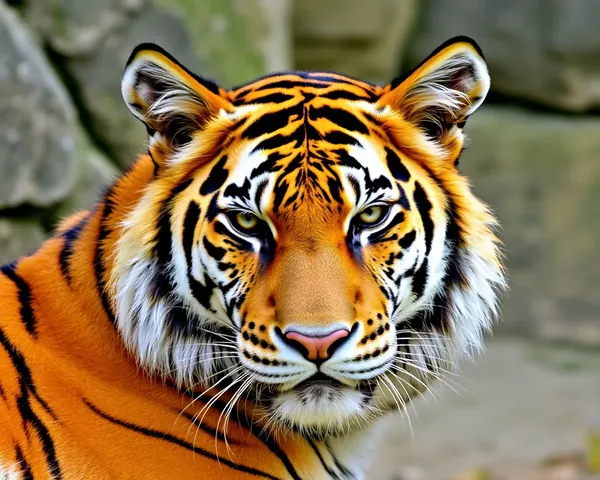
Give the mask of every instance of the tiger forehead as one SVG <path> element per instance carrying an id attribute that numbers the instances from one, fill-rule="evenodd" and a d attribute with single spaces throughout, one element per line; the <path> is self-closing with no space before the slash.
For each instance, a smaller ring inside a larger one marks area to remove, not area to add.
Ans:
<path id="1" fill-rule="evenodd" d="M 355 100 L 363 100 L 372 101 L 376 100 L 382 91 L 380 87 L 358 80 L 338 74 L 326 72 L 296 72 L 292 73 L 275 74 L 263 77 L 255 81 L 232 90 L 227 94 L 234 105 L 253 103 L 263 100 L 268 100 L 267 96 L 278 92 L 292 94 L 302 94 L 308 100 L 314 96 L 321 96 L 325 98 Z"/>
<path id="2" fill-rule="evenodd" d="M 230 180 L 237 185 L 225 190 L 226 197 L 244 195 L 243 183 L 270 174 L 274 180 L 272 187 L 272 201 L 273 213 L 290 209 L 295 211 L 302 206 L 316 204 L 332 212 L 340 212 L 343 205 L 347 204 L 339 167 L 349 167 L 367 182 L 374 180 L 356 154 L 365 146 L 365 137 L 383 137 L 372 106 L 378 97 L 377 87 L 336 74 L 307 73 L 288 75 L 278 75 L 265 78 L 232 92 L 232 97 L 237 105 L 254 105 L 248 115 L 238 123 L 234 138 L 249 145 L 236 166 L 244 171 L 244 175 L 235 175 Z M 377 185 L 381 188 L 392 185 L 382 179 Z M 358 193 L 352 184 L 354 196 Z M 251 183 L 246 183 L 247 188 L 251 190 Z"/>

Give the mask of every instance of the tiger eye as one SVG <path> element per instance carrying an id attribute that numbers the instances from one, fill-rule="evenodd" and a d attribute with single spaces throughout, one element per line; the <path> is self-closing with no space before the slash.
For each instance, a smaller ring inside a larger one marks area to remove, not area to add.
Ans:
<path id="1" fill-rule="evenodd" d="M 373 224 L 378 222 L 382 218 L 385 209 L 381 206 L 371 206 L 362 211 L 359 216 L 360 221 L 365 224 Z"/>
<path id="2" fill-rule="evenodd" d="M 258 223 L 258 218 L 254 215 L 250 213 L 246 212 L 239 212 L 236 216 L 236 221 L 240 227 L 246 230 L 250 230 L 256 227 Z"/>

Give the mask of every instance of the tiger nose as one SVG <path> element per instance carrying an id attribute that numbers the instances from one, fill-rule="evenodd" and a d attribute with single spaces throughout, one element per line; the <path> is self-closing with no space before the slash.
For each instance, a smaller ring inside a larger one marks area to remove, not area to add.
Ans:
<path id="1" fill-rule="evenodd" d="M 288 345 L 294 348 L 302 354 L 307 359 L 313 361 L 321 360 L 322 361 L 328 359 L 343 342 L 343 339 L 348 336 L 349 332 L 345 329 L 340 329 L 325 335 L 315 335 L 305 334 L 295 331 L 288 331 L 285 335 Z"/>

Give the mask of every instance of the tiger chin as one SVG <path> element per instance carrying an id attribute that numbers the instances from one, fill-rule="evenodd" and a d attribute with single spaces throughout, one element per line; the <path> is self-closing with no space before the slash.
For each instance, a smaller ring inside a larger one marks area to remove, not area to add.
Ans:
<path id="1" fill-rule="evenodd" d="M 382 87 L 334 73 L 296 72 L 270 75 L 228 91 L 196 75 L 155 44 L 142 44 L 133 51 L 123 75 L 122 90 L 126 105 L 148 130 L 148 149 L 108 190 L 93 210 L 68 218 L 37 252 L 3 268 L 0 277 L 0 344 L 8 354 L 0 358 L 0 426 L 11 434 L 0 442 L 0 464 L 14 465 L 18 478 L 107 478 L 363 478 L 366 438 L 383 415 L 401 410 L 464 357 L 478 351 L 497 312 L 497 294 L 505 284 L 495 220 L 486 205 L 472 194 L 468 181 L 458 169 L 466 121 L 482 103 L 491 85 L 482 52 L 473 40 L 459 36 L 442 45 L 412 71 Z"/>

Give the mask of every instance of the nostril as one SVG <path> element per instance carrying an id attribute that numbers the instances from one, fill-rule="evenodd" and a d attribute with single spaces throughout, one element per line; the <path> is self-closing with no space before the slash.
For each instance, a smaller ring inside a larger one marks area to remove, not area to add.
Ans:
<path id="1" fill-rule="evenodd" d="M 347 341 L 348 337 L 348 335 L 342 336 L 344 337 L 339 338 L 332 343 L 328 346 L 326 352 L 326 356 L 327 358 L 333 355 L 333 353 Z"/>
<path id="2" fill-rule="evenodd" d="M 291 339 L 286 337 L 285 342 L 292 348 L 296 350 L 305 358 L 309 358 L 311 355 L 311 351 L 304 345 L 299 341 L 297 340 Z"/>
<path id="3" fill-rule="evenodd" d="M 286 344 L 300 353 L 307 359 L 319 363 L 329 358 L 347 339 L 350 332 L 346 329 L 339 329 L 324 335 L 318 330 L 297 327 L 283 334 L 279 329 L 278 333 Z"/>
<path id="4" fill-rule="evenodd" d="M 299 341 L 292 338 L 288 337 L 288 335 L 283 333 L 279 327 L 275 327 L 274 331 L 276 335 L 280 337 L 283 342 L 293 349 L 299 352 L 303 357 L 308 358 L 310 353 L 307 347 L 306 347 Z"/>

